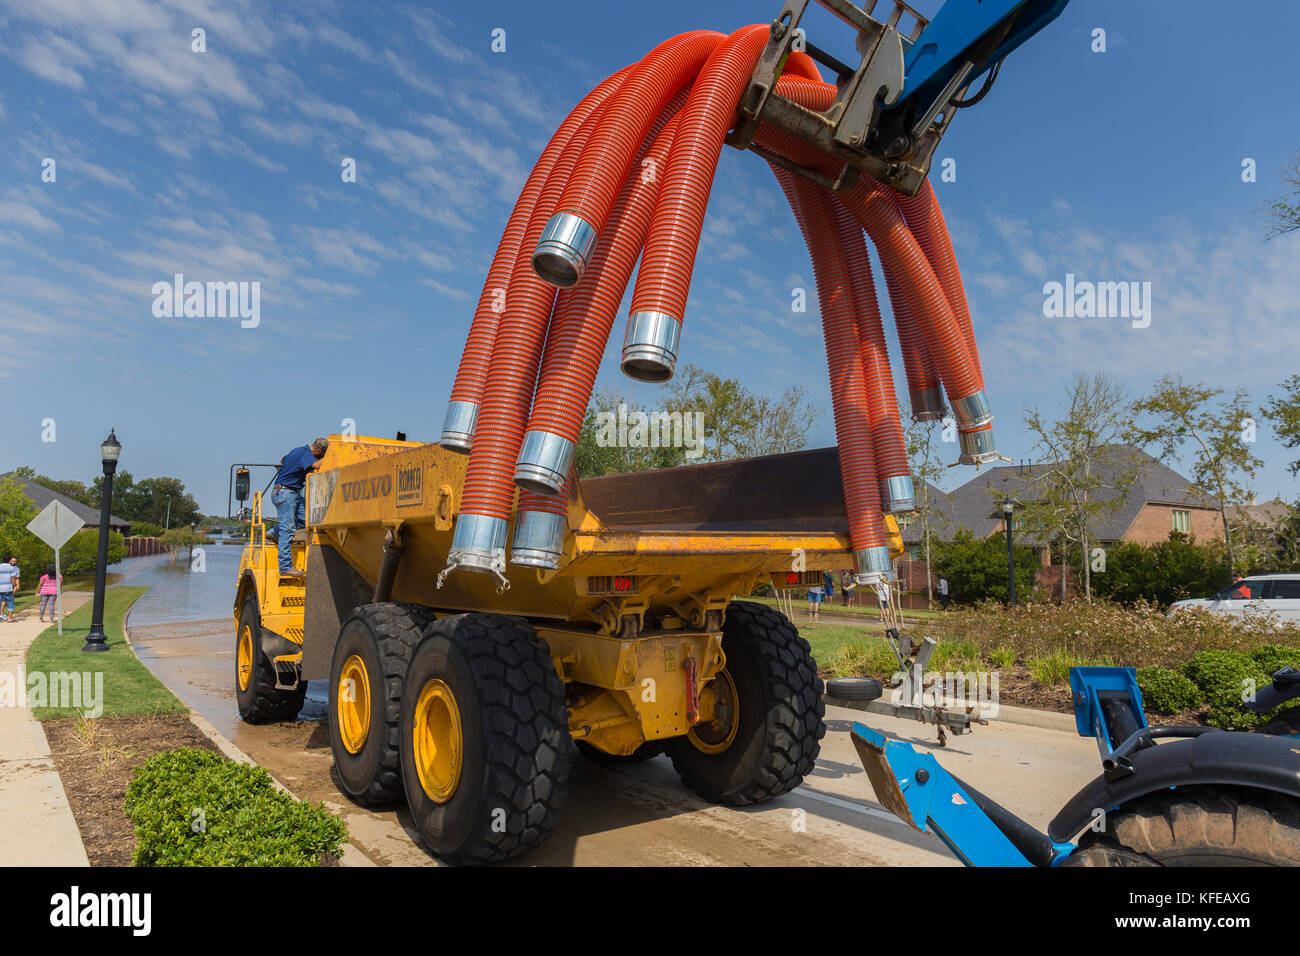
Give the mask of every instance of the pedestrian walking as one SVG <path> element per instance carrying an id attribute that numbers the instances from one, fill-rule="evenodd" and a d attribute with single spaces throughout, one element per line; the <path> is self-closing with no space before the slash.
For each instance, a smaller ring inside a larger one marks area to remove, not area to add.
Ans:
<path id="1" fill-rule="evenodd" d="M 949 601 L 949 586 L 946 578 L 941 576 L 938 580 L 936 590 L 942 609 L 946 611 Z"/>
<path id="2" fill-rule="evenodd" d="M 44 622 L 47 606 L 50 612 L 50 622 L 55 624 L 58 589 L 64 577 L 60 574 L 56 576 L 55 564 L 48 564 L 44 575 L 39 579 L 37 591 L 40 599 L 39 619 Z"/>

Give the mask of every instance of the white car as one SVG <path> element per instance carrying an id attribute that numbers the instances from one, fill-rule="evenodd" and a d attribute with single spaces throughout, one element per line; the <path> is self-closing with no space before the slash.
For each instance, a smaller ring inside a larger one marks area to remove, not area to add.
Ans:
<path id="1" fill-rule="evenodd" d="M 1249 577 L 1228 586 L 1210 598 L 1178 601 L 1171 605 L 1170 614 L 1180 609 L 1198 607 L 1217 613 L 1244 615 L 1276 614 L 1281 622 L 1300 624 L 1300 574 L 1269 574 Z"/>

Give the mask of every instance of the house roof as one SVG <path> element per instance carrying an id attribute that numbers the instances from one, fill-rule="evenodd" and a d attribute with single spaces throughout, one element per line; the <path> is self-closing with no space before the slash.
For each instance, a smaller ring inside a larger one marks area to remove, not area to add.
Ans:
<path id="1" fill-rule="evenodd" d="M 1291 508 L 1287 503 L 1279 499 L 1275 499 L 1263 502 L 1231 507 L 1228 510 L 1233 520 L 1240 522 L 1244 520 L 1268 528 L 1276 528 L 1280 521 L 1290 513 Z"/>
<path id="2" fill-rule="evenodd" d="M 1091 531 L 1098 541 L 1120 541 L 1144 506 L 1149 503 L 1170 504 L 1194 508 L 1215 508 L 1212 502 L 1193 493 L 1188 480 L 1144 451 L 1132 445 L 1115 445 L 1104 449 L 1097 459 L 1103 486 L 1096 497 L 1113 502 L 1121 493 L 1115 486 L 1120 475 L 1135 467 L 1138 471 L 1137 479 L 1115 510 L 1098 516 Z M 961 528 L 967 528 L 977 537 L 985 537 L 1005 527 L 998 502 L 1008 497 L 1015 501 L 1033 501 L 1038 496 L 1034 481 L 1050 470 L 1050 465 L 1034 464 L 996 466 L 985 470 L 950 493 L 938 492 L 937 516 L 931 530 L 946 535 L 940 524 L 949 524 L 948 536 Z M 904 534 L 905 542 L 912 543 L 920 537 L 919 523 L 913 520 Z M 1027 533 L 1021 539 L 1023 543 L 1040 543 Z"/>
<path id="3" fill-rule="evenodd" d="M 56 500 L 71 510 L 89 526 L 95 528 L 99 527 L 100 521 L 99 509 L 93 508 L 37 483 L 17 476 L 12 472 L 0 474 L 0 480 L 9 479 L 17 483 L 29 499 L 33 501 L 38 511 L 43 510 L 52 501 Z M 129 528 L 131 522 L 117 517 L 110 514 L 109 528 Z"/>

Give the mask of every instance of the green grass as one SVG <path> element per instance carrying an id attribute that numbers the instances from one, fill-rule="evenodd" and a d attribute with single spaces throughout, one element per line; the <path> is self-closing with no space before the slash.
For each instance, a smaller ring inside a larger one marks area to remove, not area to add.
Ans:
<path id="1" fill-rule="evenodd" d="M 125 641 L 122 625 L 128 610 L 147 588 L 122 586 L 109 589 L 105 597 L 104 628 L 110 650 L 99 653 L 83 653 L 81 649 L 90 626 L 93 602 L 88 602 L 64 618 L 64 634 L 60 637 L 55 626 L 49 627 L 37 637 L 27 651 L 26 668 L 29 679 L 34 674 L 102 672 L 103 716 L 127 715 L 186 714 L 188 710 L 139 660 Z M 34 715 L 40 720 L 84 715 L 85 707 L 34 707 Z"/>
<path id="2" fill-rule="evenodd" d="M 92 590 L 94 582 L 94 573 L 88 573 L 70 574 L 64 575 L 63 592 Z M 21 590 L 15 597 L 15 611 L 21 611 L 29 607 L 40 605 L 35 585 L 29 590 Z M 36 581 L 39 581 L 40 575 L 36 575 Z"/>

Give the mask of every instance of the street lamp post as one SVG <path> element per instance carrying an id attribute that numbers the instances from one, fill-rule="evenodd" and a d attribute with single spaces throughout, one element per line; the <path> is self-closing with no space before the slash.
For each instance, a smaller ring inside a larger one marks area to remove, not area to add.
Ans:
<path id="1" fill-rule="evenodd" d="M 112 428 L 108 437 L 101 445 L 101 457 L 104 477 L 102 494 L 92 624 L 82 651 L 87 652 L 108 651 L 107 638 L 103 627 L 110 514 L 113 477 L 120 453 L 121 446 Z"/>
<path id="2" fill-rule="evenodd" d="M 1002 506 L 1005 519 L 1009 578 L 1009 606 L 1016 606 L 1015 585 L 1015 567 L 1013 547 L 1013 523 L 1014 503 L 1009 499 L 1005 499 Z"/>

